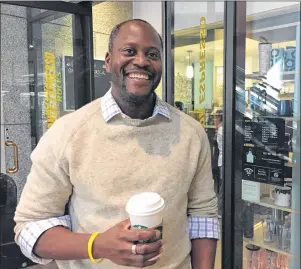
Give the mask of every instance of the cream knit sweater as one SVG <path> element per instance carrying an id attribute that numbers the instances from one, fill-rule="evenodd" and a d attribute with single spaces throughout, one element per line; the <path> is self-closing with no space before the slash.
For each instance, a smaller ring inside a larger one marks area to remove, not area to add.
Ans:
<path id="1" fill-rule="evenodd" d="M 163 232 L 164 252 L 159 262 L 150 268 L 173 269 L 190 269 L 190 245 L 187 215 L 198 216 L 217 216 L 217 202 L 213 187 L 210 150 L 206 134 L 198 122 L 173 107 L 169 106 L 171 121 L 161 115 L 145 120 L 134 120 L 117 117 L 106 123 L 102 117 L 100 100 L 98 99 L 78 110 L 57 120 L 41 139 L 32 156 L 33 165 L 16 211 L 15 219 L 16 242 L 24 225 L 29 222 L 63 215 L 66 204 L 70 198 L 70 213 L 72 220 L 72 231 L 80 233 L 102 232 L 128 217 L 125 210 L 126 203 L 131 196 L 140 192 L 151 191 L 159 193 L 166 201 L 166 211 Z M 118 266 L 107 260 L 95 266 L 88 260 L 56 261 L 60 269 L 102 268 L 107 269 L 118 269 L 126 267 Z"/>

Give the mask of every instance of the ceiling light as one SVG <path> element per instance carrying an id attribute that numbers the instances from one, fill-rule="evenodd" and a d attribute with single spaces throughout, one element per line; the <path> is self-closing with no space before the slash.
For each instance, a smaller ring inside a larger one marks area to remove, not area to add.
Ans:
<path id="1" fill-rule="evenodd" d="M 191 77 L 192 79 L 194 75 L 194 71 L 193 67 L 190 62 L 190 54 L 192 51 L 190 50 L 186 52 L 190 53 L 189 54 L 188 59 L 188 65 L 186 69 L 186 74 L 187 78 L 191 79 Z"/>

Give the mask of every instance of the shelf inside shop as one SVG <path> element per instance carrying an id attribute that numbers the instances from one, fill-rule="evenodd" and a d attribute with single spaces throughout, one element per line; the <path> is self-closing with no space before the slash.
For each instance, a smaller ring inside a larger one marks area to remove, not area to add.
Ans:
<path id="1" fill-rule="evenodd" d="M 247 248 L 248 244 L 247 242 L 243 242 L 243 267 L 242 267 L 243 269 L 248 268 L 249 268 L 248 265 L 248 255 Z M 282 269 L 290 269 L 287 267 L 279 267 Z M 259 267 L 261 266 L 258 267 L 262 269 L 267 269 L 266 267 L 264 268 L 263 266 Z M 282 255 L 282 256 L 286 256 L 289 260 L 291 258 L 286 255 Z M 279 255 L 281 255 L 280 253 Z M 255 268 L 257 268 L 256 266 Z"/>
<path id="2" fill-rule="evenodd" d="M 285 97 L 290 98 L 294 98 L 294 92 L 283 92 L 285 93 L 281 93 L 279 96 L 279 97 L 283 98 L 287 98 Z"/>
<path id="3" fill-rule="evenodd" d="M 292 100 L 294 97 L 294 93 L 283 93 L 279 95 L 280 100 Z"/>
<path id="4" fill-rule="evenodd" d="M 282 80 L 285 81 L 294 81 L 295 77 L 294 79 L 295 74 L 297 74 L 297 71 L 286 71 L 279 74 L 282 76 Z M 266 75 L 259 74 L 258 72 L 255 72 L 251 74 L 246 74 L 245 77 L 247 79 L 258 80 L 262 80 L 266 79 Z"/>
<path id="5" fill-rule="evenodd" d="M 261 223 L 256 223 L 258 224 L 254 225 L 254 237 L 252 238 L 246 238 L 244 237 L 243 241 L 248 244 L 252 244 L 262 248 L 267 249 L 280 254 L 285 255 L 291 258 L 296 259 L 300 259 L 300 257 L 294 256 L 286 250 L 278 249 L 276 245 L 276 235 L 274 242 L 270 243 L 267 243 L 263 241 L 263 232 Z"/>
<path id="6" fill-rule="evenodd" d="M 284 164 L 286 167 L 297 168 L 299 168 L 299 170 L 301 166 L 300 163 L 296 163 L 288 162 Z"/>
<path id="7" fill-rule="evenodd" d="M 264 27 L 264 25 L 258 26 L 253 26 L 252 29 L 248 29 L 247 34 L 248 37 L 252 37 L 259 36 L 259 37 L 265 34 L 270 33 L 274 34 L 274 39 L 270 42 L 275 43 L 279 43 L 291 40 L 290 33 L 298 24 L 298 22 L 294 21 L 295 20 L 291 18 L 296 18 L 298 13 L 298 6 L 296 2 L 296 7 L 295 9 L 296 13 L 292 13 L 288 14 L 283 13 L 275 16 L 280 17 L 282 18 L 281 23 L 281 24 L 276 23 L 273 25 L 269 24 Z M 265 12 L 262 12 L 265 14 L 264 17 L 266 18 Z M 290 19 L 287 18 L 290 16 Z M 255 19 L 258 20 L 258 17 Z M 281 8 L 280 10 L 282 11 L 283 12 Z"/>
<path id="8" fill-rule="evenodd" d="M 254 115 L 254 117 L 261 118 L 272 118 L 283 119 L 288 122 L 291 121 L 301 121 L 301 117 L 285 116 L 266 116 L 258 115 Z"/>
<path id="9" fill-rule="evenodd" d="M 259 205 L 264 207 L 276 209 L 287 212 L 299 214 L 301 213 L 300 211 L 296 211 L 292 209 L 293 208 L 279 206 L 275 205 L 273 200 L 268 197 L 262 197 L 259 202 L 253 201 L 246 201 L 248 202 Z"/>

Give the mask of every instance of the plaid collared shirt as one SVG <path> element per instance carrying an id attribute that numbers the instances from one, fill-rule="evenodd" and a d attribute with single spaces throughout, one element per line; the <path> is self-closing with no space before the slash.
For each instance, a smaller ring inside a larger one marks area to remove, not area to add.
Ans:
<path id="1" fill-rule="evenodd" d="M 72 224 L 71 217 L 69 215 L 31 222 L 26 224 L 20 234 L 18 239 L 18 243 L 23 254 L 34 262 L 41 264 L 47 264 L 53 260 L 42 259 L 33 254 L 33 248 L 40 236 L 47 230 L 56 226 L 62 226 L 72 230 Z M 210 218 L 208 217 L 202 217 L 188 216 L 189 230 L 189 235 L 190 239 L 207 238 L 220 239 L 220 232 L 219 221 L 217 217 Z M 108 122 L 116 116 L 121 115 L 127 117 L 121 110 L 117 104 L 111 93 L 111 89 L 101 99 L 101 105 L 103 117 L 106 123 Z M 156 103 L 152 117 L 154 117 L 159 114 L 171 120 L 169 110 L 166 104 L 158 97 L 156 99 Z"/>
<path id="2" fill-rule="evenodd" d="M 111 88 L 101 99 L 101 105 L 103 117 L 106 123 L 107 122 L 108 122 L 113 118 L 118 115 L 129 118 L 128 116 L 123 113 L 122 112 L 120 108 L 117 104 L 113 96 L 112 97 Z M 166 104 L 157 96 L 156 98 L 156 102 L 152 117 L 154 117 L 159 114 L 165 117 L 170 120 L 171 119 L 170 115 L 169 110 Z"/>

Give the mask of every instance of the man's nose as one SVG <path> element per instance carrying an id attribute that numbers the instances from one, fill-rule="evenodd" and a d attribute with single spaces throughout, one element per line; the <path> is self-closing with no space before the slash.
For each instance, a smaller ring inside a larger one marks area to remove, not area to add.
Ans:
<path id="1" fill-rule="evenodd" d="M 140 67 L 144 67 L 149 65 L 150 63 L 149 58 L 143 53 L 137 53 L 134 59 L 133 64 Z"/>

